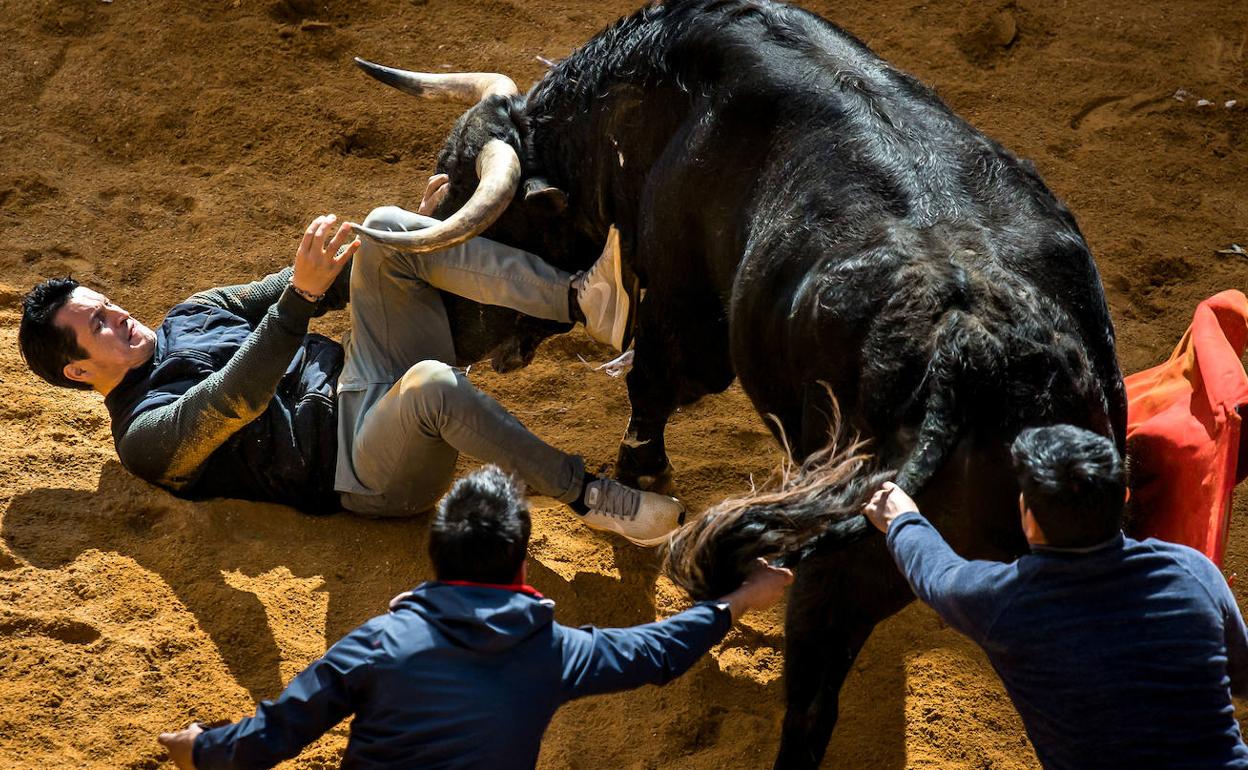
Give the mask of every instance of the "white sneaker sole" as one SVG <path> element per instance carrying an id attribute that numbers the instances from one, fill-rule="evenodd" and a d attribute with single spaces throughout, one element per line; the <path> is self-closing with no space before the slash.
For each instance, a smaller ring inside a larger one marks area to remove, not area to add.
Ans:
<path id="1" fill-rule="evenodd" d="M 601 528 L 595 527 L 585 524 L 587 528 L 595 532 L 617 535 L 640 547 L 653 548 L 665 544 L 671 537 L 684 523 L 687 513 L 687 509 L 681 512 L 673 529 L 662 535 L 651 538 L 636 538 L 615 529 Z"/>
<path id="2" fill-rule="evenodd" d="M 619 293 L 615 310 L 615 322 L 611 334 L 611 343 L 618 350 L 623 352 L 631 341 L 631 331 L 633 319 L 632 295 L 624 284 L 622 260 L 619 245 L 619 233 L 613 226 L 610 234 L 611 246 L 615 251 L 613 280 L 619 289 Z"/>
<path id="3" fill-rule="evenodd" d="M 649 539 L 638 539 L 630 537 L 621 533 L 617 533 L 634 544 L 641 547 L 652 548 L 660 546 L 667 542 L 679 528 L 679 524 L 675 529 L 663 536 Z"/>

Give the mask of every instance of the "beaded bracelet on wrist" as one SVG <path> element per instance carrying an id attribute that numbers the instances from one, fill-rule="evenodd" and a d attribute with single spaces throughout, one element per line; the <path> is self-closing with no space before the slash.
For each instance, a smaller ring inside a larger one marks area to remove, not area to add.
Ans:
<path id="1" fill-rule="evenodd" d="M 324 293 L 318 294 L 314 294 L 298 287 L 291 282 L 288 284 L 292 290 L 301 297 L 309 302 L 316 304 L 325 297 Z"/>

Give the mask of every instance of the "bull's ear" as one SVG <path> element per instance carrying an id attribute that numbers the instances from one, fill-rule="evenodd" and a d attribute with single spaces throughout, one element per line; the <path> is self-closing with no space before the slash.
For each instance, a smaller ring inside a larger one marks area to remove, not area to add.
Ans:
<path id="1" fill-rule="evenodd" d="M 562 190 L 553 186 L 543 177 L 534 176 L 527 179 L 524 184 L 524 201 L 529 202 L 535 202 L 546 206 L 556 213 L 562 213 L 567 207 L 567 196 Z"/>

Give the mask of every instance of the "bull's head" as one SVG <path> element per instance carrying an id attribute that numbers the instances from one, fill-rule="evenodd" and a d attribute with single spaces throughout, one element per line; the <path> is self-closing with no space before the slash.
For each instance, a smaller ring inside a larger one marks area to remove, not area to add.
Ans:
<path id="1" fill-rule="evenodd" d="M 539 162 L 533 157 L 524 112 L 525 100 L 510 77 L 493 73 L 429 74 L 390 68 L 357 58 L 355 62 L 371 76 L 408 94 L 435 100 L 458 102 L 472 105 L 457 121 L 438 157 L 437 171 L 450 177 L 449 191 L 433 214 L 443 221 L 437 226 L 409 232 L 380 231 L 354 225 L 355 231 L 384 245 L 412 253 L 425 253 L 448 248 L 482 234 L 531 251 L 566 269 L 577 269 L 586 254 L 584 239 L 575 235 L 563 192 L 545 181 Z M 526 317 L 504 308 L 482 305 L 445 294 L 459 363 L 465 364 L 491 356 L 495 369 L 506 371 L 528 365 L 542 339 L 568 328 L 565 324 Z"/>

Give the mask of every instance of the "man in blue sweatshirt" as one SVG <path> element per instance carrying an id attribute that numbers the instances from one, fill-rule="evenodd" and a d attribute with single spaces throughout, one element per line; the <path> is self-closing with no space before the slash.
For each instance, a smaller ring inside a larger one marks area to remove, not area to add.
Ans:
<path id="1" fill-rule="evenodd" d="M 509 770 L 536 766 L 543 732 L 556 710 L 571 699 L 667 682 L 683 673 L 726 634 L 734 620 L 749 611 L 776 603 L 793 577 L 789 571 L 759 563 L 742 586 L 719 601 L 701 603 L 664 621 L 623 629 L 567 628 L 553 621 L 554 603 L 523 583 L 531 520 L 521 491 L 510 477 L 496 467 L 488 466 L 458 481 L 437 506 L 428 546 L 437 578 L 393 599 L 389 614 L 372 619 L 343 638 L 293 680 L 278 700 L 262 702 L 253 718 L 205 731 L 197 725 L 159 736 L 179 768 L 205 770 L 269 768 L 292 756 L 350 714 L 355 716 L 341 767 L 352 770 L 441 769 Z"/>
<path id="2" fill-rule="evenodd" d="M 1120 523 L 1126 488 L 1122 466 L 1112 441 L 1078 427 L 1061 425 L 1023 430 L 1011 448 L 1020 489 L 1021 526 L 1032 551 L 1011 564 L 965 560 L 957 556 L 902 489 L 890 483 L 877 492 L 864 511 L 886 536 L 889 549 L 918 597 L 935 609 L 943 620 L 981 645 L 1012 698 L 1042 765 L 1050 769 L 1131 768 L 1248 768 L 1248 749 L 1242 741 L 1231 696 L 1248 694 L 1248 631 L 1225 579 L 1210 561 L 1193 549 L 1152 539 L 1140 542 L 1124 536 Z"/>

